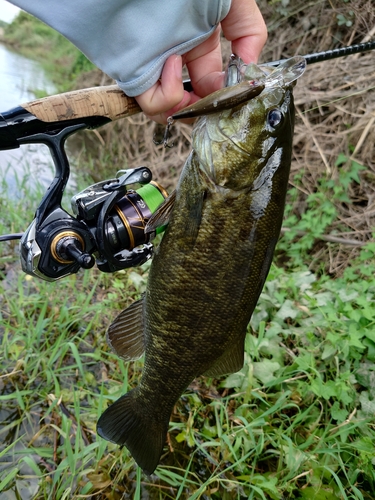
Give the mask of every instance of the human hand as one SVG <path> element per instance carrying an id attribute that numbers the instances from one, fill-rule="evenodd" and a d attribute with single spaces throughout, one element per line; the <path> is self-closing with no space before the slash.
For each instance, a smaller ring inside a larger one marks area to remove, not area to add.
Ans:
<path id="1" fill-rule="evenodd" d="M 231 42 L 232 52 L 241 57 L 245 63 L 256 62 L 267 38 L 267 30 L 262 16 L 254 0 L 232 0 L 230 11 L 210 37 L 198 46 L 181 56 L 175 55 L 169 57 L 164 66 L 160 80 L 144 93 L 135 98 L 146 115 L 156 122 L 165 124 L 169 116 L 181 109 L 197 101 L 201 98 L 223 87 L 224 77 L 222 70 L 222 57 L 220 41 L 220 29 L 222 29 L 225 37 Z M 182 82 L 182 66 L 186 64 L 194 91 L 188 92 L 184 90 Z"/>

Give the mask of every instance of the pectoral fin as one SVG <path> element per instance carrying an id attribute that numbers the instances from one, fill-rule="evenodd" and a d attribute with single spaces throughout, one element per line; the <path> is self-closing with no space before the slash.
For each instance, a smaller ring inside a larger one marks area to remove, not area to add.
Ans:
<path id="1" fill-rule="evenodd" d="M 149 233 L 156 232 L 160 228 L 167 225 L 169 221 L 175 203 L 176 197 L 176 191 L 174 190 L 164 201 L 153 214 L 150 218 L 145 228 L 145 233 Z"/>
<path id="2" fill-rule="evenodd" d="M 183 224 L 184 224 L 184 240 L 188 247 L 192 248 L 194 246 L 199 230 L 201 223 L 203 211 L 203 205 L 204 201 L 205 193 L 201 191 L 196 192 L 190 192 L 187 197 L 186 201 Z"/>
<path id="3" fill-rule="evenodd" d="M 214 377 L 219 377 L 227 374 L 234 373 L 238 371 L 243 367 L 244 359 L 244 338 L 242 337 L 235 343 L 217 360 L 214 363 L 204 374 L 205 376 Z"/>
<path id="4" fill-rule="evenodd" d="M 135 360 L 142 356 L 144 351 L 144 329 L 143 298 L 132 304 L 126 309 L 120 313 L 114 321 L 109 327 L 106 333 L 107 341 L 111 348 L 121 357 L 127 361 Z"/>

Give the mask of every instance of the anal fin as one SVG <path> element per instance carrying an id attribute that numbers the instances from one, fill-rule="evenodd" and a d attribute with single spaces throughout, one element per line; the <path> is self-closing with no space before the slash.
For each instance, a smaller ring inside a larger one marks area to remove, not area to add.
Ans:
<path id="1" fill-rule="evenodd" d="M 144 323 L 143 319 L 144 315 L 143 308 L 143 298 L 132 304 L 118 315 L 117 317 L 109 327 L 106 333 L 107 341 L 111 348 L 121 357 L 127 361 L 135 360 L 142 356 L 144 351 Z"/>
<path id="2" fill-rule="evenodd" d="M 219 377 L 227 374 L 234 373 L 238 371 L 243 367 L 244 359 L 244 337 L 241 337 L 237 342 L 230 346 L 221 357 L 216 360 L 213 364 L 203 375 L 211 377 Z"/>

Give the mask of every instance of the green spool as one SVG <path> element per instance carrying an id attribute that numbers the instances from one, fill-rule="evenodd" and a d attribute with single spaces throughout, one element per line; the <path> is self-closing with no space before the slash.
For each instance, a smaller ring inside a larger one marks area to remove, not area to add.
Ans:
<path id="1" fill-rule="evenodd" d="M 151 213 L 154 213 L 157 209 L 163 202 L 168 195 L 166 191 L 160 186 L 156 182 L 151 182 L 148 184 L 146 184 L 136 191 L 138 194 L 144 201 L 147 205 Z M 165 229 L 165 226 L 162 226 L 156 229 L 156 234 L 162 233 Z"/>

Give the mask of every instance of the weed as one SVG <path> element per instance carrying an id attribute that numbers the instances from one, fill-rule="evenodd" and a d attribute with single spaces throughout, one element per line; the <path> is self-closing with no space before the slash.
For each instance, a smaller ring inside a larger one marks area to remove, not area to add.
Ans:
<path id="1" fill-rule="evenodd" d="M 284 257 L 284 265 L 291 262 L 294 267 L 302 266 L 304 262 L 309 261 L 309 257 L 314 251 L 314 247 L 322 235 L 328 234 L 345 236 L 348 229 L 344 224 L 337 224 L 337 218 L 340 205 L 351 203 L 348 194 L 351 184 L 360 184 L 359 173 L 366 169 L 357 162 L 349 159 L 342 153 L 336 160 L 337 174 L 336 178 L 326 173 L 319 179 L 315 190 L 302 199 L 300 189 L 303 172 L 299 172 L 293 179 L 293 187 L 288 194 L 288 201 L 285 212 L 285 227 L 292 230 L 285 231 L 277 249 Z M 317 264 L 313 262 L 310 267 L 318 269 Z"/>

